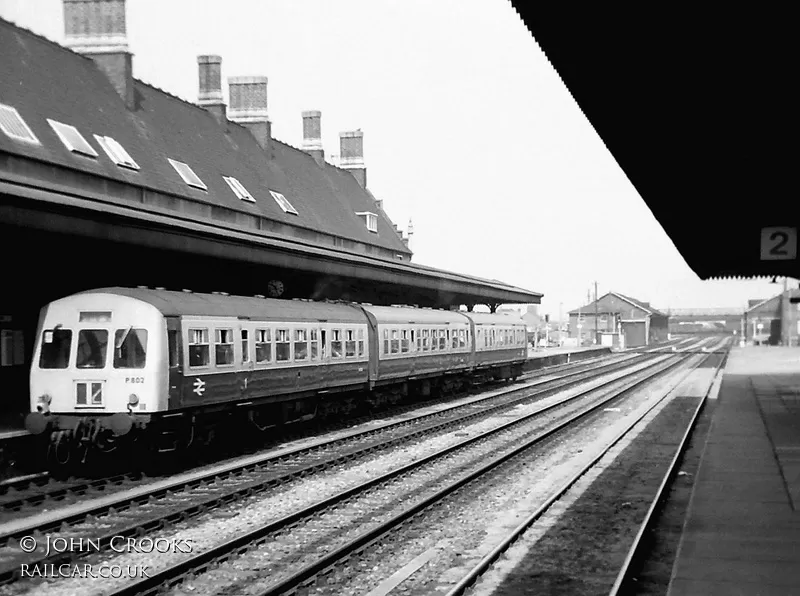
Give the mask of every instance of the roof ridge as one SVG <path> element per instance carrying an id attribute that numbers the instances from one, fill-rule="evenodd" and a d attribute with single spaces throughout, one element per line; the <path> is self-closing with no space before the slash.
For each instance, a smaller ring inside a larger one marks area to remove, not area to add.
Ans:
<path id="1" fill-rule="evenodd" d="M 90 61 L 94 63 L 90 57 L 84 54 L 78 52 L 58 42 L 32 30 L 0 16 L 0 25 L 7 25 L 24 33 L 36 39 L 54 46 L 63 51 Z"/>

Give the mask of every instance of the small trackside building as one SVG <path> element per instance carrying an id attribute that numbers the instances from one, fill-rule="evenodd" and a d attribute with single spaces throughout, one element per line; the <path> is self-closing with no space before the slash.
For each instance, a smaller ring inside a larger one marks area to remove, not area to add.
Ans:
<path id="1" fill-rule="evenodd" d="M 800 290 L 788 290 L 765 300 L 750 300 L 748 306 L 742 318 L 742 329 L 746 343 L 760 345 L 776 345 L 795 346 L 800 345 Z"/>
<path id="2" fill-rule="evenodd" d="M 596 300 L 569 312 L 569 337 L 578 339 L 579 344 L 592 343 L 598 334 L 618 333 L 622 335 L 625 348 L 638 347 L 667 340 L 669 325 L 669 316 L 653 307 L 648 303 L 614 292 L 609 292 Z"/>

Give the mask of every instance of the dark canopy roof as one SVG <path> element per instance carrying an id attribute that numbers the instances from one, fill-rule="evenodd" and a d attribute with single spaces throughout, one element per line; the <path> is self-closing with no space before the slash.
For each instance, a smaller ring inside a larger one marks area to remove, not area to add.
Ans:
<path id="1" fill-rule="evenodd" d="M 788 67 L 795 53 L 789 7 L 737 9 L 718 5 L 663 5 L 660 10 L 643 10 L 630 5 L 530 3 L 514 0 L 518 12 L 586 116 L 692 269 L 702 278 L 780 275 L 800 277 L 798 260 L 761 260 L 762 227 L 774 226 L 798 227 L 798 210 L 793 185 L 794 128 L 789 128 L 790 102 L 795 99 Z"/>

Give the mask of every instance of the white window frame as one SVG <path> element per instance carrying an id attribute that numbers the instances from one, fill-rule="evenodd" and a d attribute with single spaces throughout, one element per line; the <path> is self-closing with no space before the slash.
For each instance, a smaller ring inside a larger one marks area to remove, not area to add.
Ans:
<path id="1" fill-rule="evenodd" d="M 116 140 L 111 137 L 94 134 L 95 139 L 108 156 L 113 161 L 119 166 L 136 170 L 141 169 L 129 154 Z"/>
<path id="2" fill-rule="evenodd" d="M 223 176 L 223 178 L 234 193 L 239 199 L 245 201 L 254 203 L 256 202 L 254 198 L 241 183 L 238 179 L 228 176 Z"/>
<path id="3" fill-rule="evenodd" d="M 378 217 L 376 213 L 365 211 L 363 212 L 356 212 L 356 215 L 364 218 L 366 226 L 369 231 L 378 234 L 377 222 L 378 224 Z"/>
<path id="4" fill-rule="evenodd" d="M 41 145 L 42 144 L 19 113 L 15 107 L 0 103 L 0 112 L 5 112 L 8 118 L 16 120 L 16 122 L 23 130 L 27 136 L 21 136 L 13 132 L 2 124 L 4 119 L 0 117 L 0 127 L 7 136 L 15 140 L 37 145 Z"/>
<path id="5" fill-rule="evenodd" d="M 275 191 L 269 191 L 273 198 L 283 211 L 290 214 L 299 215 L 297 211 L 283 194 Z"/>
<path id="6" fill-rule="evenodd" d="M 207 187 L 203 181 L 197 175 L 188 164 L 169 158 L 167 158 L 169 163 L 171 164 L 173 168 L 187 185 L 192 187 L 207 191 Z M 196 182 L 190 178 L 187 177 L 180 167 L 184 167 L 196 180 Z"/>
<path id="7" fill-rule="evenodd" d="M 46 119 L 61 141 L 68 150 L 72 152 L 89 157 L 97 158 L 98 154 L 85 138 L 81 134 L 76 127 L 50 119 Z M 66 133 L 68 132 L 74 133 L 83 143 L 86 147 L 73 145 Z"/>

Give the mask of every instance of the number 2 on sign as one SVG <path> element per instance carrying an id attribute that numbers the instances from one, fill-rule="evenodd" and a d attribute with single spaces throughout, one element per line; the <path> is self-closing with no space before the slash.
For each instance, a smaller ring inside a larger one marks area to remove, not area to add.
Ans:
<path id="1" fill-rule="evenodd" d="M 797 258 L 797 228 L 791 227 L 768 227 L 761 230 L 761 260 L 792 260 Z"/>

